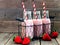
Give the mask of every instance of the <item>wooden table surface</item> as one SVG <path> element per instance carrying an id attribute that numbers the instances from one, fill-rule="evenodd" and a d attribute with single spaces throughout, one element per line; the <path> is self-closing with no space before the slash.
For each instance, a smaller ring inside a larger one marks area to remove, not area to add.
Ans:
<path id="1" fill-rule="evenodd" d="M 0 45 L 23 45 L 21 44 L 15 44 L 13 41 L 14 34 L 15 35 L 17 35 L 17 33 L 0 33 Z M 40 40 L 31 41 L 29 45 L 60 45 L 60 35 L 55 39 L 50 40 L 52 41 L 42 41 L 44 40 L 38 41 Z"/>

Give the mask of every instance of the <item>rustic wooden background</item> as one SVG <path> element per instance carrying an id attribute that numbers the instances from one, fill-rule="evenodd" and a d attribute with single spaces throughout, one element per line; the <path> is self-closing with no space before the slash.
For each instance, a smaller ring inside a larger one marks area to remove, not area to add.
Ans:
<path id="1" fill-rule="evenodd" d="M 18 26 L 18 23 L 15 19 L 18 17 L 23 17 L 23 11 L 21 3 L 22 0 L 0 0 L 0 32 L 17 32 L 18 28 L 17 24 Z M 44 0 L 45 3 L 46 1 L 46 7 L 49 11 L 49 16 L 51 16 L 55 17 L 54 20 L 54 21 L 53 20 L 52 18 L 51 20 L 53 23 L 54 22 L 54 28 L 55 27 L 59 33 L 60 31 L 60 0 Z M 42 4 L 43 0 L 34 0 L 36 5 L 37 9 L 38 10 L 42 11 Z M 32 0 L 25 0 L 25 4 L 27 9 L 30 10 L 34 9 L 32 7 Z"/>

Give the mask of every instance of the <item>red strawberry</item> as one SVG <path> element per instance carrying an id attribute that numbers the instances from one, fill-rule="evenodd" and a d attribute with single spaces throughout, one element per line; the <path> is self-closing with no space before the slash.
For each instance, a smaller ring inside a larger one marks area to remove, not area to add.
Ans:
<path id="1" fill-rule="evenodd" d="M 48 34 L 47 36 L 47 40 L 50 41 L 51 41 L 51 38 Z"/>
<path id="2" fill-rule="evenodd" d="M 52 38 L 56 38 L 58 36 L 58 32 L 52 32 L 51 36 Z"/>
<path id="3" fill-rule="evenodd" d="M 51 36 L 50 38 L 49 34 L 45 33 L 42 38 L 42 39 L 46 41 L 50 41 L 51 40 Z"/>
<path id="4" fill-rule="evenodd" d="M 22 43 L 22 40 L 20 36 L 16 36 L 14 39 L 14 42 L 19 44 Z"/>
<path id="5" fill-rule="evenodd" d="M 48 35 L 44 34 L 42 38 L 44 40 L 46 40 L 46 36 Z"/>
<path id="6" fill-rule="evenodd" d="M 26 37 L 25 37 L 22 43 L 24 45 L 26 45 L 30 43 L 30 38 Z"/>

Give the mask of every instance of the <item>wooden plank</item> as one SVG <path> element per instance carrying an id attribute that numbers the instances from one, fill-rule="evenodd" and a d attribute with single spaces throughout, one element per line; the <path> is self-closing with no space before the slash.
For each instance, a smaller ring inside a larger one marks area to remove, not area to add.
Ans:
<path id="1" fill-rule="evenodd" d="M 13 37 L 13 35 L 9 41 L 8 41 L 6 45 L 23 45 L 21 44 L 15 44 L 12 39 Z M 30 41 L 32 42 L 28 45 L 40 45 L 40 44 L 39 40 L 35 40 L 37 41 Z M 16 35 L 18 34 L 13 34 Z"/>
<path id="2" fill-rule="evenodd" d="M 55 39 L 50 40 L 52 41 L 45 41 L 41 40 L 41 45 L 58 45 L 58 44 Z"/>
<path id="3" fill-rule="evenodd" d="M 30 41 L 32 42 L 28 45 L 40 45 L 40 44 L 39 40 L 34 40 L 36 41 Z"/>
<path id="4" fill-rule="evenodd" d="M 59 45 L 60 45 L 60 33 L 56 39 Z"/>
<path id="5" fill-rule="evenodd" d="M 7 33 L 2 33 L 0 36 L 0 45 L 4 45 L 12 35 L 13 34 Z"/>
<path id="6" fill-rule="evenodd" d="M 11 38 L 6 44 L 7 45 L 22 45 L 20 44 L 15 44 L 12 39 L 14 35 L 18 35 L 16 34 L 14 34 Z"/>
<path id="7" fill-rule="evenodd" d="M 18 22 L 16 21 L 0 21 L 0 32 L 18 32 Z"/>
<path id="8" fill-rule="evenodd" d="M 8 34 L 6 33 L 1 33 L 0 36 L 0 41 Z"/>

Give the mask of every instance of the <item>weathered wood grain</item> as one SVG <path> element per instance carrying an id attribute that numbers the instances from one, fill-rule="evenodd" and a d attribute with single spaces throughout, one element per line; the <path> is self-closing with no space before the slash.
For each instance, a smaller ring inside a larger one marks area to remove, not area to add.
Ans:
<path id="1" fill-rule="evenodd" d="M 7 33 L 1 33 L 0 36 L 0 45 L 5 45 L 5 44 L 13 34 Z"/>
<path id="2" fill-rule="evenodd" d="M 52 41 L 45 41 L 41 40 L 41 45 L 58 45 L 58 44 L 55 39 L 50 40 Z"/>
<path id="3" fill-rule="evenodd" d="M 60 32 L 60 21 L 54 21 L 54 26 L 56 30 L 56 31 Z"/>
<path id="4" fill-rule="evenodd" d="M 16 44 L 14 43 L 12 38 L 14 38 L 12 37 L 18 34 L 14 34 L 11 38 L 6 44 L 7 45 L 22 45 L 20 44 Z"/>
<path id="5" fill-rule="evenodd" d="M 37 41 L 30 41 L 32 42 L 28 45 L 40 45 L 40 44 L 39 40 L 35 40 Z"/>
<path id="6" fill-rule="evenodd" d="M 22 8 L 22 6 L 21 6 L 21 1 L 20 0 L 3 0 L 3 1 L 0 1 L 0 8 L 13 8 L 14 9 L 14 8 Z M 60 2 L 59 0 L 51 0 L 50 2 L 49 0 L 45 0 L 45 1 L 47 3 L 46 5 L 48 5 L 49 7 L 60 7 L 60 5 L 59 5 L 60 3 L 59 3 Z M 27 0 L 25 1 L 26 4 L 25 5 L 26 5 L 26 8 L 31 8 L 32 7 L 32 0 Z M 43 7 L 39 5 L 42 5 L 42 4 L 40 4 L 41 2 L 44 2 L 42 0 L 37 0 L 38 1 L 34 0 L 36 4 L 36 7 L 37 7 L 37 4 L 39 6 L 38 9 L 40 7 Z M 54 3 L 59 2 L 57 4 Z M 40 3 L 38 4 L 38 3 Z M 11 3 L 10 3 L 11 2 Z M 54 4 L 54 5 L 53 4 Z M 52 6 L 53 5 L 53 6 Z"/>
<path id="7" fill-rule="evenodd" d="M 59 35 L 56 39 L 59 45 L 60 45 L 60 33 Z"/>
<path id="8" fill-rule="evenodd" d="M 16 21 L 0 21 L 0 32 L 18 32 L 18 22 Z"/>

